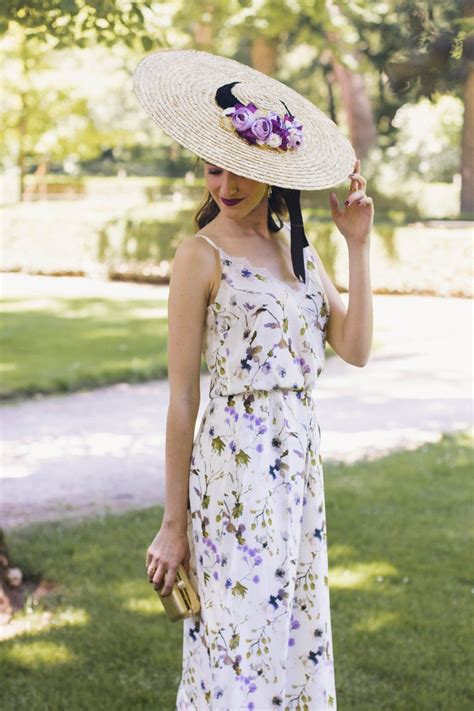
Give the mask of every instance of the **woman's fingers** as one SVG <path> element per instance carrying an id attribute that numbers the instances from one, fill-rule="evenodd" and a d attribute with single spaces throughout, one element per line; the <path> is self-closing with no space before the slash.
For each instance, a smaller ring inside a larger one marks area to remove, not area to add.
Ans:
<path id="1" fill-rule="evenodd" d="M 166 567 L 164 562 L 159 561 L 157 565 L 151 567 L 149 575 L 149 581 L 154 584 L 155 587 L 161 588 L 166 571 Z"/>
<path id="2" fill-rule="evenodd" d="M 369 205 L 373 202 L 371 197 L 366 196 L 366 197 L 356 201 L 356 205 Z"/>
<path id="3" fill-rule="evenodd" d="M 165 596 L 171 593 L 175 581 L 177 568 L 178 567 L 170 566 L 166 571 L 164 578 L 163 584 L 161 585 L 162 589 L 161 590 L 161 594 Z"/>
<path id="4" fill-rule="evenodd" d="M 333 217 L 338 217 L 341 213 L 341 209 L 340 209 L 337 197 L 335 193 L 331 192 L 329 195 L 330 205 Z"/>
<path id="5" fill-rule="evenodd" d="M 367 181 L 366 180 L 360 173 L 354 172 L 349 175 L 349 176 L 352 180 L 354 182 L 358 183 L 358 186 L 356 185 L 353 187 L 359 187 L 364 190 L 366 190 L 365 189 L 367 185 Z M 353 185 L 351 182 L 351 187 L 352 189 Z"/>
<path id="6" fill-rule="evenodd" d="M 168 565 L 163 561 L 159 561 L 156 566 L 152 561 L 148 568 L 148 574 L 149 582 L 153 584 L 155 589 L 159 590 L 162 595 L 168 595 L 171 591 L 175 582 L 176 576 L 177 566 L 169 564 Z"/>
<path id="7" fill-rule="evenodd" d="M 357 190 L 353 192 L 349 196 L 344 203 L 345 206 L 348 207 L 352 205 L 355 202 L 361 199 L 366 197 L 365 192 L 362 190 Z"/>

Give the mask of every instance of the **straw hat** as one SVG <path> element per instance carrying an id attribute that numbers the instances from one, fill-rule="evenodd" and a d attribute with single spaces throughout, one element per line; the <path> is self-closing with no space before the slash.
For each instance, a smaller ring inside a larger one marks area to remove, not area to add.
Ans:
<path id="1" fill-rule="evenodd" d="M 291 253 L 295 273 L 300 280 L 306 281 L 302 249 L 308 244 L 304 231 L 300 205 L 300 191 L 332 187 L 346 180 L 353 167 L 356 156 L 351 144 L 334 122 L 312 103 L 283 83 L 237 61 L 202 51 L 165 49 L 153 52 L 140 61 L 134 72 L 134 90 L 140 104 L 153 121 L 180 144 L 205 160 L 240 176 L 281 188 L 290 213 L 291 235 Z"/>

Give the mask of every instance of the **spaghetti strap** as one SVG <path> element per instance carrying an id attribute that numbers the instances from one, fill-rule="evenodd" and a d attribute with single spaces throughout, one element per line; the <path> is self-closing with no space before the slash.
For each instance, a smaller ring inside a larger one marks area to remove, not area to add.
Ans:
<path id="1" fill-rule="evenodd" d="M 218 251 L 220 252 L 220 248 L 215 244 L 214 243 L 211 239 L 206 236 L 202 234 L 197 234 L 194 236 L 201 237 L 202 237 Z"/>

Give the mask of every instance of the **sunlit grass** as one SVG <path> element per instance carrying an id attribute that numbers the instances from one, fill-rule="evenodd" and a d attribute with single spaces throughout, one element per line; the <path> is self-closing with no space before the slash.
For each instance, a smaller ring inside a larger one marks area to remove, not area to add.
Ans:
<path id="1" fill-rule="evenodd" d="M 82 387 L 91 387 L 124 380 L 131 382 L 167 376 L 167 304 L 157 296 L 156 301 L 141 299 L 120 300 L 112 298 L 65 298 L 53 297 L 46 299 L 29 298 L 4 300 L 4 310 L 1 320 L 1 351 L 3 376 L 0 391 L 1 397 L 77 390 Z"/>
<path id="2" fill-rule="evenodd" d="M 54 665 L 61 665 L 74 662 L 74 656 L 65 644 L 61 644 L 45 641 L 34 641 L 34 640 L 25 645 L 18 643 L 13 644 L 7 654 L 7 659 L 14 663 L 16 663 L 24 668 L 37 669 Z"/>
<path id="3" fill-rule="evenodd" d="M 338 708 L 357 710 L 469 711 L 472 707 L 473 682 L 469 672 L 473 659 L 469 624 L 473 585 L 470 577 L 472 524 L 472 436 L 466 433 L 446 435 L 441 441 L 372 461 L 363 460 L 353 465 L 325 465 L 326 508 L 329 549 L 329 572 Z M 173 711 L 181 666 L 182 626 L 168 621 L 158 597 L 146 579 L 144 565 L 146 549 L 159 527 L 163 509 L 154 506 L 147 509 L 81 521 L 44 524 L 11 531 L 8 536 L 11 556 L 26 574 L 39 572 L 57 584 L 57 589 L 14 619 L 18 622 L 48 612 L 51 620 L 40 630 L 22 631 L 3 643 L 0 653 L 5 711 L 16 709 L 156 709 Z"/>

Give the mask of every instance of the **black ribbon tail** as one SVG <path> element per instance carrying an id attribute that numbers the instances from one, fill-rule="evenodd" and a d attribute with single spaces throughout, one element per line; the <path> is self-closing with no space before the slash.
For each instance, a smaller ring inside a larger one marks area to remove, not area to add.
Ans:
<path id="1" fill-rule="evenodd" d="M 300 190 L 284 188 L 280 188 L 287 206 L 290 219 L 291 251 L 292 264 L 295 275 L 301 282 L 306 283 L 306 279 L 304 257 L 303 248 L 309 245 L 304 229 L 303 221 L 300 202 Z"/>

